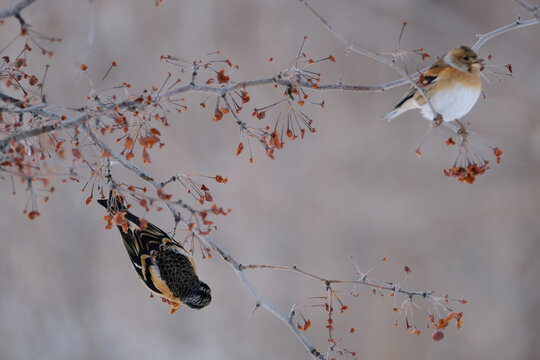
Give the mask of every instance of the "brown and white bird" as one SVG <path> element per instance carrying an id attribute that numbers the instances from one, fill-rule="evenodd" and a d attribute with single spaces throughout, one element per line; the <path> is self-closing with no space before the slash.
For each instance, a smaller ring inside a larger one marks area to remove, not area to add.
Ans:
<path id="1" fill-rule="evenodd" d="M 171 306 L 171 314 L 179 308 L 180 304 L 185 304 L 191 308 L 200 309 L 208 305 L 211 301 L 211 290 L 207 284 L 199 280 L 193 259 L 180 243 L 171 238 L 163 231 L 154 225 L 130 213 L 122 204 L 122 200 L 118 197 L 114 197 L 111 192 L 109 200 L 103 199 L 97 200 L 99 204 L 107 208 L 110 213 L 126 220 L 122 225 L 117 225 L 122 236 L 124 245 L 131 261 L 140 278 L 151 292 L 161 297 Z"/>
<path id="2" fill-rule="evenodd" d="M 419 79 L 419 85 L 423 88 L 435 111 L 442 116 L 442 120 L 446 122 L 458 120 L 467 114 L 475 104 L 481 93 L 482 87 L 479 73 L 484 67 L 484 61 L 470 48 L 466 46 L 460 46 L 447 53 L 422 74 Z M 417 88 L 412 86 L 391 112 L 381 117 L 389 121 L 411 109 L 420 109 L 423 116 L 429 120 L 434 120 L 435 116 L 431 108 Z"/>

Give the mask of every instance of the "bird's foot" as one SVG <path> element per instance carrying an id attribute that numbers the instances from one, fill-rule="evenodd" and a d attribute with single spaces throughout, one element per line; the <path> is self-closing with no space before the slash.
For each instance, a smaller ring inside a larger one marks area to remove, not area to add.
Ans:
<path id="1" fill-rule="evenodd" d="M 437 114 L 437 116 L 433 119 L 434 123 L 434 127 L 437 127 L 441 125 L 443 120 L 443 118 L 441 114 Z"/>
<path id="2" fill-rule="evenodd" d="M 171 308 L 170 310 L 170 314 L 172 314 L 178 310 L 180 306 L 180 303 L 172 301 L 168 299 L 162 297 L 162 302 L 166 302 Z"/>
<path id="3" fill-rule="evenodd" d="M 457 130 L 457 135 L 461 137 L 463 139 L 461 140 L 466 140 L 468 133 L 467 129 L 459 120 L 455 120 L 456 122 L 459 126 L 460 127 L 458 131 Z"/>

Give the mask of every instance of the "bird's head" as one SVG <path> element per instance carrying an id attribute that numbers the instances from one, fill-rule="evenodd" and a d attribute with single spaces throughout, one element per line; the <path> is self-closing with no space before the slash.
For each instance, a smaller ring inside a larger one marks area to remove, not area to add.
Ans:
<path id="1" fill-rule="evenodd" d="M 199 283 L 194 287 L 192 293 L 184 299 L 182 299 L 185 304 L 191 308 L 200 309 L 210 304 L 211 300 L 211 290 L 207 284 L 199 280 Z"/>
<path id="2" fill-rule="evenodd" d="M 484 60 L 477 55 L 472 49 L 466 46 L 461 46 L 454 49 L 447 53 L 444 57 L 445 63 L 461 71 L 466 72 L 470 72 L 478 70 L 482 71 L 484 68 Z"/>

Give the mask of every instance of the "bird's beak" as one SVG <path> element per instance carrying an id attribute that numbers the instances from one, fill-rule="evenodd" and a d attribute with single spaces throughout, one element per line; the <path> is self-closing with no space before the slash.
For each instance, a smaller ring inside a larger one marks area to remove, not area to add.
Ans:
<path id="1" fill-rule="evenodd" d="M 472 65 L 477 68 L 481 71 L 484 70 L 484 59 L 480 58 L 478 58 L 478 59 L 474 61 Z"/>

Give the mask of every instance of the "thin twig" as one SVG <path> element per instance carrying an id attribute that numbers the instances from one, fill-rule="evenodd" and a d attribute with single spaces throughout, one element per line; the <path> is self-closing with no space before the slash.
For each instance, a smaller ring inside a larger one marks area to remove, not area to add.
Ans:
<path id="1" fill-rule="evenodd" d="M 20 0 L 18 1 L 12 5 L 2 10 L 0 10 L 0 19 L 2 19 L 14 16 L 18 16 L 22 10 L 36 1 L 37 0 Z"/>
<path id="2" fill-rule="evenodd" d="M 254 286 L 249 280 L 244 272 L 245 267 L 238 262 L 226 252 L 209 236 L 203 236 L 195 232 L 196 237 L 215 248 L 222 257 L 229 265 L 232 268 L 254 298 L 259 306 L 265 309 L 274 315 L 274 316 L 287 325 L 287 326 L 294 334 L 315 359 L 326 359 L 311 343 L 306 337 L 294 324 L 289 316 L 282 312 L 260 295 L 260 294 Z"/>
<path id="3" fill-rule="evenodd" d="M 52 132 L 65 129 L 73 128 L 79 126 L 83 123 L 90 118 L 87 114 L 83 113 L 77 117 L 64 121 L 59 121 L 52 124 L 47 125 L 29 130 L 19 132 L 11 135 L 1 140 L 0 141 L 0 152 L 4 150 L 7 145 L 12 141 L 17 142 L 30 138 Z M 40 109 L 38 110 L 34 110 L 31 112 L 42 111 L 45 109 Z"/>
<path id="4" fill-rule="evenodd" d="M 531 19 L 524 21 L 517 19 L 515 22 L 502 27 L 496 29 L 490 32 L 485 34 L 481 34 L 477 35 L 478 39 L 476 43 L 472 47 L 473 50 L 476 51 L 485 44 L 485 42 L 495 37 L 511 30 L 526 27 L 540 23 L 539 19 Z"/>
<path id="5" fill-rule="evenodd" d="M 172 90 L 160 97 L 160 101 L 166 101 L 172 96 L 184 93 L 200 93 L 217 95 L 222 96 L 235 90 L 249 87 L 270 84 L 276 84 L 284 86 L 291 86 L 290 81 L 273 77 L 236 83 L 225 87 L 215 87 L 190 84 Z M 12 140 L 19 141 L 36 136 L 60 130 L 78 126 L 86 120 L 86 115 L 83 114 L 69 121 L 64 121 L 25 131 L 13 134 L 0 140 L 0 152 Z M 297 85 L 315 90 L 330 91 L 340 90 L 353 91 L 382 91 L 386 89 L 378 85 L 372 86 L 352 85 L 348 85 L 340 83 L 336 84 L 324 84 L 317 87 L 311 83 L 299 80 Z M 131 100 L 122 102 L 117 105 L 104 106 L 103 109 L 112 109 L 117 106 L 125 108 L 142 106 L 138 102 Z M 20 106 L 22 102 L 5 94 L 0 93 L 0 99 L 4 100 Z M 62 115 L 58 114 L 59 115 L 50 117 L 60 120 Z"/>
<path id="6" fill-rule="evenodd" d="M 537 20 L 540 20 L 540 16 L 539 7 L 530 5 L 529 3 L 523 0 L 515 0 L 518 4 L 527 9 L 532 15 L 536 17 Z"/>
<path id="7" fill-rule="evenodd" d="M 86 45 L 84 50 L 76 64 L 78 67 L 84 63 L 86 59 L 90 54 L 95 41 L 96 18 L 96 14 L 97 0 L 89 0 L 90 10 L 90 22 L 87 39 Z"/>
<path id="8" fill-rule="evenodd" d="M 254 264 L 250 264 L 248 265 L 241 265 L 241 269 L 270 269 L 296 272 L 322 282 L 327 286 L 331 284 L 357 284 L 364 285 L 381 290 L 406 294 L 408 297 L 419 296 L 424 298 L 434 293 L 432 290 L 426 291 L 411 291 L 403 289 L 395 285 L 386 285 L 369 280 L 367 277 L 363 277 L 357 280 L 350 280 L 328 279 L 303 270 L 294 265 L 292 266 L 274 265 L 260 264 L 262 265 Z"/>

